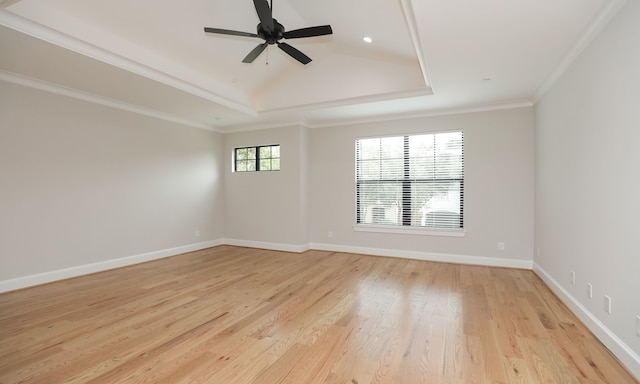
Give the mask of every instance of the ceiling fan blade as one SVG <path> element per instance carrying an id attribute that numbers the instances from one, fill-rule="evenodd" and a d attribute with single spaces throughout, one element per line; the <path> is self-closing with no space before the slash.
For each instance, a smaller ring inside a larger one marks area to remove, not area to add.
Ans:
<path id="1" fill-rule="evenodd" d="M 260 44 L 257 46 L 244 58 L 242 62 L 245 63 L 251 63 L 265 50 L 268 45 L 268 43 L 264 42 L 266 43 Z"/>
<path id="2" fill-rule="evenodd" d="M 220 34 L 237 36 L 252 37 L 258 37 L 258 35 L 253 33 L 244 32 L 231 30 L 205 27 L 204 30 L 205 32 L 212 33 Z"/>
<path id="3" fill-rule="evenodd" d="M 278 42 L 278 47 L 292 57 L 301 63 L 306 65 L 307 64 L 313 60 L 300 51 L 288 44 L 283 42 Z"/>
<path id="4" fill-rule="evenodd" d="M 329 35 L 333 33 L 330 25 L 322 25 L 324 26 L 319 26 L 303 28 L 284 32 L 283 37 L 286 39 L 302 38 L 309 37 L 321 36 L 325 35 Z"/>
<path id="5" fill-rule="evenodd" d="M 265 0 L 253 0 L 255 8 L 261 23 L 263 29 L 268 32 L 274 32 L 274 23 L 271 9 L 268 2 Z"/>

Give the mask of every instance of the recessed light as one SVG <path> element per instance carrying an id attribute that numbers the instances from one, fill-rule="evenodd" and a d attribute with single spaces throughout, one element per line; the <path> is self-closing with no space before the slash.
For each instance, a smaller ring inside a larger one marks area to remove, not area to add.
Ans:
<path id="1" fill-rule="evenodd" d="M 371 37 L 367 36 L 363 37 L 363 40 L 364 42 L 369 44 L 373 42 L 371 41 L 373 41 Z"/>

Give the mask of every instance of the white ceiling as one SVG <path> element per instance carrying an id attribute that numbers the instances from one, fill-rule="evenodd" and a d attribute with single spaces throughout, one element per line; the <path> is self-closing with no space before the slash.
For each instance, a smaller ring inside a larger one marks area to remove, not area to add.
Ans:
<path id="1" fill-rule="evenodd" d="M 273 45 L 250 65 L 240 62 L 261 40 L 253 38 L 207 34 L 202 29 L 206 26 L 255 33 L 258 20 L 252 0 L 0 0 L 0 79 L 34 87 L 203 128 L 223 132 L 301 123 L 313 127 L 407 115 L 426 115 L 531 105 L 627 0 L 273 0 L 273 15 L 288 30 L 330 23 L 334 35 L 286 41 L 313 59 L 309 65 L 301 65 Z M 365 44 L 362 37 L 371 36 L 373 43 Z"/>

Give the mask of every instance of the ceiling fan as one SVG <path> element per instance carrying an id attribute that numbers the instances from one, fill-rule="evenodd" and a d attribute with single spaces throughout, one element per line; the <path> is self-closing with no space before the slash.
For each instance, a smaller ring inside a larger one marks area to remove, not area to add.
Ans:
<path id="1" fill-rule="evenodd" d="M 260 22 L 257 26 L 257 33 L 251 33 L 224 29 L 204 27 L 204 32 L 228 35 L 260 38 L 266 41 L 257 46 L 243 59 L 242 63 L 251 63 L 270 45 L 277 44 L 278 47 L 290 56 L 305 65 L 312 61 L 309 57 L 289 44 L 279 41 L 282 39 L 290 39 L 312 37 L 332 34 L 332 29 L 330 25 L 317 26 L 298 29 L 290 31 L 285 31 L 285 27 L 272 17 L 273 4 L 273 0 L 271 0 L 271 5 L 265 0 L 253 0 Z"/>

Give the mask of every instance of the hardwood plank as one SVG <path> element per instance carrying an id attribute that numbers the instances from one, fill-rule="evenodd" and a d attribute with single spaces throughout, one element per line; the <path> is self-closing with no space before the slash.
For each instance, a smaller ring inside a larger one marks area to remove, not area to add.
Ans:
<path id="1" fill-rule="evenodd" d="M 638 383 L 531 271 L 438 263 L 313 250 L 300 254 L 227 246 L 221 246 L 173 257 L 8 293 L 0 294 L 0 383 L 263 383 L 524 383 L 547 382 L 578 383 Z"/>

